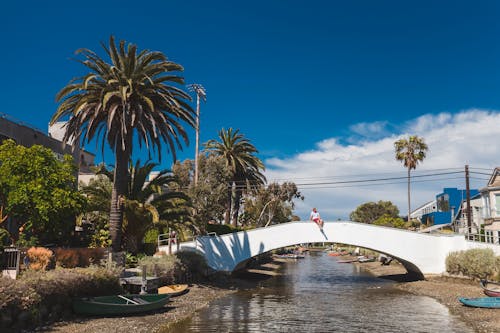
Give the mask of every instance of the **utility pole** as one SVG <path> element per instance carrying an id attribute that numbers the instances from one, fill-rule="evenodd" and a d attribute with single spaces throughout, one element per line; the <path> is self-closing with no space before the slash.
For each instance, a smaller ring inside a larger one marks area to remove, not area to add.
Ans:
<path id="1" fill-rule="evenodd" d="M 195 187 L 198 181 L 198 163 L 199 147 L 200 115 L 200 98 L 206 102 L 206 92 L 203 86 L 199 84 L 191 84 L 187 86 L 191 92 L 195 92 L 197 97 L 196 118 L 195 133 L 196 131 L 195 148 L 195 159 L 194 182 Z"/>
<path id="2" fill-rule="evenodd" d="M 471 210 L 470 203 L 470 195 L 469 176 L 469 166 L 465 164 L 465 170 L 466 190 L 466 202 L 467 207 L 466 209 L 467 219 L 467 223 L 469 238 L 472 231 Z"/>

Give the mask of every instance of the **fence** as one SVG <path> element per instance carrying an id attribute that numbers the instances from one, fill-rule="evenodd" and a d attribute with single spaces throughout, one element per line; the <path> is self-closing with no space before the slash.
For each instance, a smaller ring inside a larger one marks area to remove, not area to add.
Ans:
<path id="1" fill-rule="evenodd" d="M 20 271 L 21 257 L 22 253 L 18 248 L 12 247 L 6 247 L 3 252 L 1 263 L 2 275 L 10 277 L 14 279 L 18 276 Z"/>

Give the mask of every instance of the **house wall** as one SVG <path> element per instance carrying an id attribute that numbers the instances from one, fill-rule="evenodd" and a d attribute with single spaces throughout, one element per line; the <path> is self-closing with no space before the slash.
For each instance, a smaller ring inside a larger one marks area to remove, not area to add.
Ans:
<path id="1" fill-rule="evenodd" d="M 18 144 L 28 147 L 35 145 L 41 145 L 50 149 L 59 156 L 66 154 L 72 155 L 76 162 L 78 159 L 78 151 L 73 151 L 70 146 L 63 147 L 62 142 L 45 134 L 39 130 L 29 127 L 26 125 L 10 120 L 5 116 L 0 117 L 0 141 L 7 139 L 13 139 Z"/>

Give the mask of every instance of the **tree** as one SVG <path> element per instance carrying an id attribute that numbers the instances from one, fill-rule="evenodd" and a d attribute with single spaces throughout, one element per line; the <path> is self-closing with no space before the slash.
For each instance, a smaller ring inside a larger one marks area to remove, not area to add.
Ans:
<path id="1" fill-rule="evenodd" d="M 372 202 L 365 203 L 357 207 L 350 215 L 350 220 L 357 222 L 359 222 L 371 224 L 383 216 L 390 218 L 397 218 L 399 214 L 399 209 L 390 201 L 383 201 L 381 200 L 376 203 Z"/>
<path id="2" fill-rule="evenodd" d="M 273 183 L 270 184 L 266 187 L 262 186 L 254 195 L 246 199 L 245 204 L 245 217 L 251 224 L 252 222 L 258 226 L 269 225 L 273 220 L 277 223 L 282 223 L 291 221 L 293 217 L 292 214 L 294 207 L 294 200 L 297 199 L 304 200 L 304 196 L 299 192 L 295 183 L 291 182 L 284 182 L 283 184 Z"/>
<path id="3" fill-rule="evenodd" d="M 395 146 L 396 160 L 403 162 L 403 164 L 407 169 L 407 185 L 408 193 L 407 191 L 408 203 L 408 217 L 407 215 L 408 223 L 410 220 L 411 209 L 410 188 L 410 173 L 412 169 L 415 169 L 419 162 L 423 161 L 426 156 L 426 153 L 429 147 L 425 144 L 424 139 L 417 136 L 411 136 L 407 139 L 403 138 L 399 140 L 394 143 Z"/>
<path id="4" fill-rule="evenodd" d="M 398 228 L 403 228 L 407 227 L 404 220 L 400 217 L 394 217 L 388 214 L 383 214 L 383 215 L 379 217 L 374 221 L 373 222 L 374 225 L 384 226 Z"/>
<path id="5" fill-rule="evenodd" d="M 153 169 L 159 165 L 155 163 L 147 162 L 141 166 L 140 161 L 136 161 L 135 165 L 129 162 L 129 178 L 127 182 L 127 190 L 124 197 L 124 208 L 123 240 L 126 248 L 129 252 L 136 253 L 141 249 L 142 241 L 146 232 L 156 224 L 160 224 L 165 217 L 169 215 L 169 220 L 180 219 L 189 220 L 186 206 L 189 202 L 189 198 L 181 192 L 172 190 L 172 184 L 176 182 L 176 178 L 168 170 L 152 173 Z M 111 193 L 100 188 L 96 188 L 91 185 L 100 184 L 96 182 L 82 188 L 83 192 L 90 196 L 89 200 L 96 204 L 93 208 L 100 209 L 106 207 L 99 203 L 111 200 Z M 102 167 L 98 174 L 108 178 L 111 183 L 115 173 Z M 147 180 L 151 174 L 152 178 Z"/>
<path id="6" fill-rule="evenodd" d="M 169 60 L 163 53 L 146 50 L 138 52 L 136 45 L 120 41 L 118 48 L 112 35 L 108 46 L 102 45 L 111 61 L 107 62 L 89 49 L 81 49 L 76 52 L 83 55 L 84 60 L 78 61 L 91 70 L 87 75 L 73 80 L 57 94 L 56 99 L 60 103 L 51 120 L 51 124 L 61 119 L 69 118 L 63 142 L 81 141 L 86 144 L 95 138 L 101 140 L 103 146 L 106 139 L 115 155 L 114 178 L 110 208 L 110 231 L 113 252 L 119 251 L 121 247 L 121 232 L 123 220 L 123 200 L 127 190 L 128 163 L 133 151 L 133 141 L 137 140 L 140 147 L 144 144 L 148 150 L 156 150 L 160 159 L 163 141 L 176 160 L 176 149 L 182 149 L 182 142 L 188 145 L 188 136 L 182 125 L 183 121 L 194 127 L 194 112 L 187 102 L 191 100 L 188 94 L 180 88 L 171 84 L 184 85 L 184 79 L 174 73 L 183 71 L 183 67 Z"/>
<path id="7" fill-rule="evenodd" d="M 81 184 L 80 187 L 81 191 L 87 198 L 88 204 L 82 219 L 89 225 L 91 226 L 90 235 L 90 246 L 95 247 L 108 247 L 111 245 L 111 241 L 109 233 L 109 209 L 113 185 L 111 181 L 112 177 L 102 174 L 100 170 L 96 170 L 97 174 L 95 178 L 91 178 L 88 184 Z M 99 168 L 103 168 L 102 164 Z"/>
<path id="8" fill-rule="evenodd" d="M 8 217 L 14 226 L 14 240 L 18 231 L 21 238 L 37 240 L 41 243 L 47 243 L 68 244 L 75 225 L 75 217 L 83 211 L 86 199 L 78 192 L 76 182 L 76 167 L 71 156 L 65 154 L 61 162 L 50 149 L 39 145 L 35 145 L 29 148 L 16 144 L 13 140 L 6 140 L 0 147 L 0 208 L 3 221 Z"/>
<path id="9" fill-rule="evenodd" d="M 229 173 L 223 158 L 212 154 L 201 154 L 199 157 L 199 180 L 195 187 L 193 177 L 194 165 L 193 161 L 188 159 L 182 162 L 177 162 L 173 167 L 173 173 L 179 180 L 180 191 L 184 191 L 191 199 L 193 207 L 193 220 L 198 232 L 204 232 L 206 224 L 210 221 L 214 221 L 221 222 L 224 218 L 224 213 L 227 196 L 227 185 L 230 180 Z"/>
<path id="10" fill-rule="evenodd" d="M 258 151 L 238 130 L 234 130 L 230 127 L 227 131 L 223 128 L 219 133 L 219 141 L 213 140 L 209 140 L 205 145 L 205 149 L 223 158 L 230 173 L 230 181 L 227 188 L 227 197 L 225 215 L 225 224 L 229 224 L 232 208 L 232 222 L 233 226 L 237 227 L 238 215 L 243 191 L 255 189 L 262 185 L 267 181 L 261 171 L 265 169 L 263 162 L 255 155 Z"/>

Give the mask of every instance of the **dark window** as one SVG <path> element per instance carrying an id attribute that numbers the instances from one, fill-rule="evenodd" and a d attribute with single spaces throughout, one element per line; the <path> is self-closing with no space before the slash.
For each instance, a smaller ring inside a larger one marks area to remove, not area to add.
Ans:
<path id="1" fill-rule="evenodd" d="M 449 211 L 450 209 L 449 202 L 449 198 L 448 194 L 445 194 L 437 198 L 437 201 L 438 211 L 445 212 Z"/>

